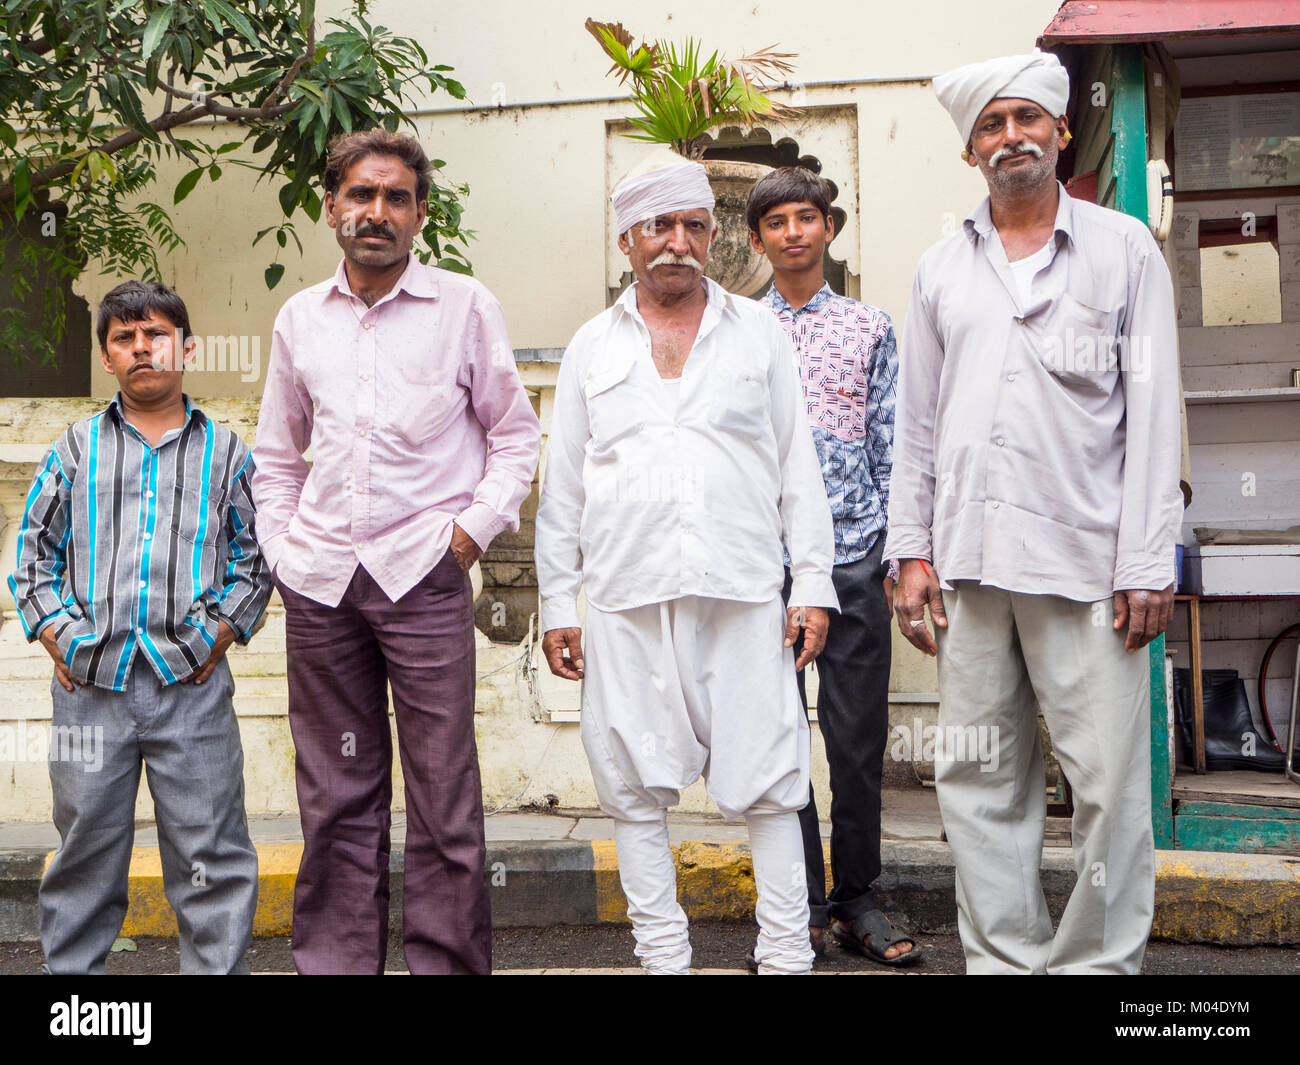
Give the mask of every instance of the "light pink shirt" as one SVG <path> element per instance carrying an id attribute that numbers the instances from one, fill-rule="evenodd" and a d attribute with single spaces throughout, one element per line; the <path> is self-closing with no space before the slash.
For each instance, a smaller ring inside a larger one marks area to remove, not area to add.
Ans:
<path id="1" fill-rule="evenodd" d="M 426 576 L 448 550 L 454 521 L 484 550 L 501 530 L 518 528 L 519 507 L 528 494 L 539 455 L 539 425 L 517 372 L 500 305 L 479 281 L 424 265 L 411 254 L 406 270 L 390 292 L 369 308 L 350 290 L 342 261 L 334 277 L 291 296 L 277 316 L 254 453 L 258 540 L 278 578 L 297 592 L 331 607 L 339 603 L 359 563 L 394 602 Z M 302 455 L 310 446 L 312 464 Z"/>

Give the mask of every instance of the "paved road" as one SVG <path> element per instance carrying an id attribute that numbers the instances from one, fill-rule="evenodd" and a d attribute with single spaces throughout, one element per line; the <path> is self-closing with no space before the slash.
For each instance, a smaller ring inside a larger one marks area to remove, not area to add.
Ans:
<path id="1" fill-rule="evenodd" d="M 552 969 L 630 969 L 636 966 L 631 933 L 626 927 L 610 926 L 587 927 L 563 926 L 541 929 L 499 929 L 494 935 L 494 964 L 497 971 Z M 1158 943 L 1149 945 L 1143 972 L 1158 975 L 1300 975 L 1300 949 L 1290 947 L 1226 948 Z M 922 966 L 901 970 L 886 970 L 832 944 L 817 971 L 836 972 L 863 971 L 886 974 L 961 974 L 964 968 L 959 942 L 955 936 L 920 936 L 926 955 Z M 755 928 L 741 922 L 697 922 L 691 930 L 696 968 L 743 971 L 745 953 L 753 947 Z M 178 971 L 177 941 L 172 939 L 139 939 L 136 952 L 110 955 L 108 972 L 120 974 L 169 973 Z M 248 958 L 251 969 L 262 972 L 293 972 L 288 938 L 256 938 Z M 42 959 L 38 943 L 0 943 L 0 974 L 38 973 Z M 399 937 L 390 941 L 387 970 L 405 972 Z M 1225 992 L 1231 984 L 1215 984 Z"/>

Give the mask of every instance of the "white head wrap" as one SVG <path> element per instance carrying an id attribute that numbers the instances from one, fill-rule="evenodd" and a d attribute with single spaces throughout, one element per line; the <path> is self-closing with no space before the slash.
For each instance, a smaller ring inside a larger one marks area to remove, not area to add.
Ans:
<path id="1" fill-rule="evenodd" d="M 614 188 L 611 198 L 617 221 L 618 233 L 622 235 L 638 223 L 672 212 L 701 208 L 713 211 L 715 200 L 705 169 L 700 163 L 688 160 L 665 148 L 652 153 Z"/>
<path id="2" fill-rule="evenodd" d="M 964 143 L 969 142 L 978 116 L 996 98 L 1027 99 L 1039 104 L 1054 118 L 1065 114 L 1069 96 L 1069 77 L 1056 56 L 1049 53 L 1036 53 L 997 58 L 965 66 L 936 77 L 933 84 L 940 102 L 952 118 Z"/>

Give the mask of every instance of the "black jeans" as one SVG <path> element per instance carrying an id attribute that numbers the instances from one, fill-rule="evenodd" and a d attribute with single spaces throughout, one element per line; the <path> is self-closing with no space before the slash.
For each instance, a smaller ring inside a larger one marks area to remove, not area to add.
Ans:
<path id="1" fill-rule="evenodd" d="M 847 922 L 876 907 L 870 889 L 880 872 L 882 764 L 888 733 L 888 687 L 891 656 L 891 617 L 882 584 L 888 570 L 882 559 L 883 531 L 867 557 L 833 567 L 833 580 L 841 610 L 831 613 L 826 646 L 816 661 L 819 681 L 818 716 L 830 771 L 832 892 L 826 896 L 824 861 L 817 809 L 811 786 L 808 805 L 800 813 L 812 926 L 825 927 L 832 917 Z M 804 673 L 798 674 L 798 688 L 806 710 Z M 788 571 L 783 594 L 788 602 L 791 580 Z"/>

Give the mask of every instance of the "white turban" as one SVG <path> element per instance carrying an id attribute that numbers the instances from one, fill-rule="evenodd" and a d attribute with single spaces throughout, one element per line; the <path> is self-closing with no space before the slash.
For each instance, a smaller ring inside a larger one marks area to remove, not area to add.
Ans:
<path id="1" fill-rule="evenodd" d="M 933 84 L 940 102 L 952 118 L 964 143 L 969 143 L 979 114 L 996 98 L 1026 99 L 1039 104 L 1055 119 L 1065 113 L 1069 97 L 1069 77 L 1056 56 L 1049 53 L 1035 53 L 997 58 L 965 66 L 936 77 Z"/>
<path id="2" fill-rule="evenodd" d="M 713 211 L 715 200 L 704 165 L 686 159 L 667 149 L 659 149 L 649 156 L 615 187 L 611 199 L 616 215 L 618 233 L 622 235 L 638 223 L 672 212 L 702 208 Z"/>

